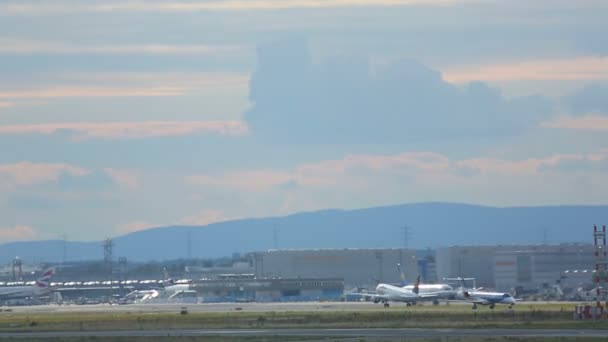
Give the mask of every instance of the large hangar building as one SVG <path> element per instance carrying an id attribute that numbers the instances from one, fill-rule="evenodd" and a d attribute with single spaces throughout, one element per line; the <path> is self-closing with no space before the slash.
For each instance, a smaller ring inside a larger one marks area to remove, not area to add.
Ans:
<path id="1" fill-rule="evenodd" d="M 555 284 L 559 280 L 567 282 L 567 271 L 591 268 L 594 264 L 594 250 L 591 244 L 561 244 L 559 245 L 529 245 L 467 246 L 455 246 L 439 248 L 436 254 L 436 265 L 438 278 L 472 277 L 476 279 L 476 285 L 503 291 L 508 291 L 519 285 L 529 289 L 539 288 L 543 286 Z"/>
<path id="2" fill-rule="evenodd" d="M 274 250 L 253 253 L 254 273 L 256 278 L 269 278 L 273 277 L 290 278 L 327 278 L 336 277 L 343 278 L 346 289 L 356 287 L 374 287 L 378 282 L 395 283 L 401 283 L 400 275 L 397 269 L 397 263 L 401 264 L 407 280 L 411 282 L 415 279 L 419 272 L 418 262 L 416 256 L 416 251 L 412 249 L 318 249 L 314 250 Z"/>

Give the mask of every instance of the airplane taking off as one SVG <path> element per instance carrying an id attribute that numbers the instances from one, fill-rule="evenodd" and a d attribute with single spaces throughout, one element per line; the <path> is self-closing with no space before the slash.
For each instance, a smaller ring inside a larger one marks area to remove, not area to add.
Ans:
<path id="1" fill-rule="evenodd" d="M 389 301 L 400 302 L 405 302 L 408 306 L 418 301 L 433 298 L 438 298 L 439 293 L 432 292 L 420 293 L 419 284 L 420 286 L 420 276 L 418 276 L 417 280 L 412 290 L 405 289 L 401 287 L 383 283 L 377 285 L 375 294 L 365 293 L 351 293 L 354 295 L 358 295 L 372 299 L 376 303 L 382 302 L 385 307 L 389 307 Z"/>
<path id="2" fill-rule="evenodd" d="M 462 286 L 457 293 L 456 297 L 461 300 L 473 303 L 473 309 L 477 309 L 477 305 L 488 305 L 490 309 L 494 309 L 496 304 L 506 304 L 510 310 L 516 303 L 516 299 L 509 293 L 494 292 L 480 291 L 481 288 L 466 289 L 465 284 L 465 280 L 469 280 L 473 278 L 460 278 L 443 278 L 446 280 L 458 280 L 462 282 Z"/>
<path id="3" fill-rule="evenodd" d="M 45 270 L 40 278 L 36 280 L 34 285 L 20 286 L 0 287 L 0 301 L 12 299 L 16 299 L 42 296 L 50 294 L 53 290 L 50 285 L 50 281 L 51 277 L 56 273 L 54 268 L 49 269 Z"/>

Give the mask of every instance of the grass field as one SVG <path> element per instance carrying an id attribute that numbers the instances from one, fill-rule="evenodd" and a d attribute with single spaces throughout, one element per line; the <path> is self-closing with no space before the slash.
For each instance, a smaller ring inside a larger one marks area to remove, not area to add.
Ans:
<path id="1" fill-rule="evenodd" d="M 8 312 L 0 313 L 0 331 L 63 331 L 157 329 L 206 328 L 210 329 L 225 328 L 453 328 L 587 328 L 608 329 L 608 320 L 596 321 L 573 321 L 572 307 L 558 304 L 538 304 L 527 306 L 520 306 L 515 310 L 497 310 L 482 309 L 474 311 L 468 306 L 446 306 L 392 307 L 388 309 L 357 311 L 316 311 L 252 312 L 241 311 L 225 312 L 201 312 L 185 314 L 162 312 L 152 313 L 103 311 L 99 312 L 81 312 L 39 313 L 35 314 Z"/>

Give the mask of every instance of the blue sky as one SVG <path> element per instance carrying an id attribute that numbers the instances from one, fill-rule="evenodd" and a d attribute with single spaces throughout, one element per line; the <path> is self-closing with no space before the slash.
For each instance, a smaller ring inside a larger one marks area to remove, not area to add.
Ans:
<path id="1" fill-rule="evenodd" d="M 328 208 L 355 208 L 421 201 L 449 201 L 501 206 L 575 204 L 605 204 L 608 191 L 608 44 L 608 5 L 603 1 L 381 0 L 342 0 L 78 1 L 3 1 L 0 5 L 0 223 L 0 242 L 39 239 L 96 240 L 156 226 L 175 224 L 203 224 L 237 218 L 271 216 Z"/>

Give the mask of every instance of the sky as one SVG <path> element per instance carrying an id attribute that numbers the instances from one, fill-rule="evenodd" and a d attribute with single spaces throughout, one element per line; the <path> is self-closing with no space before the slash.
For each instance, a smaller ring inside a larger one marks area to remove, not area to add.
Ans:
<path id="1" fill-rule="evenodd" d="M 69 1 L 0 1 L 0 242 L 47 239 L 98 240 L 163 225 L 201 225 L 232 219 L 273 216 L 330 208 L 350 209 L 414 202 L 460 202 L 496 206 L 585 205 L 606 204 L 608 185 L 608 7 L 607 1 L 523 0 L 349 0 Z"/>

